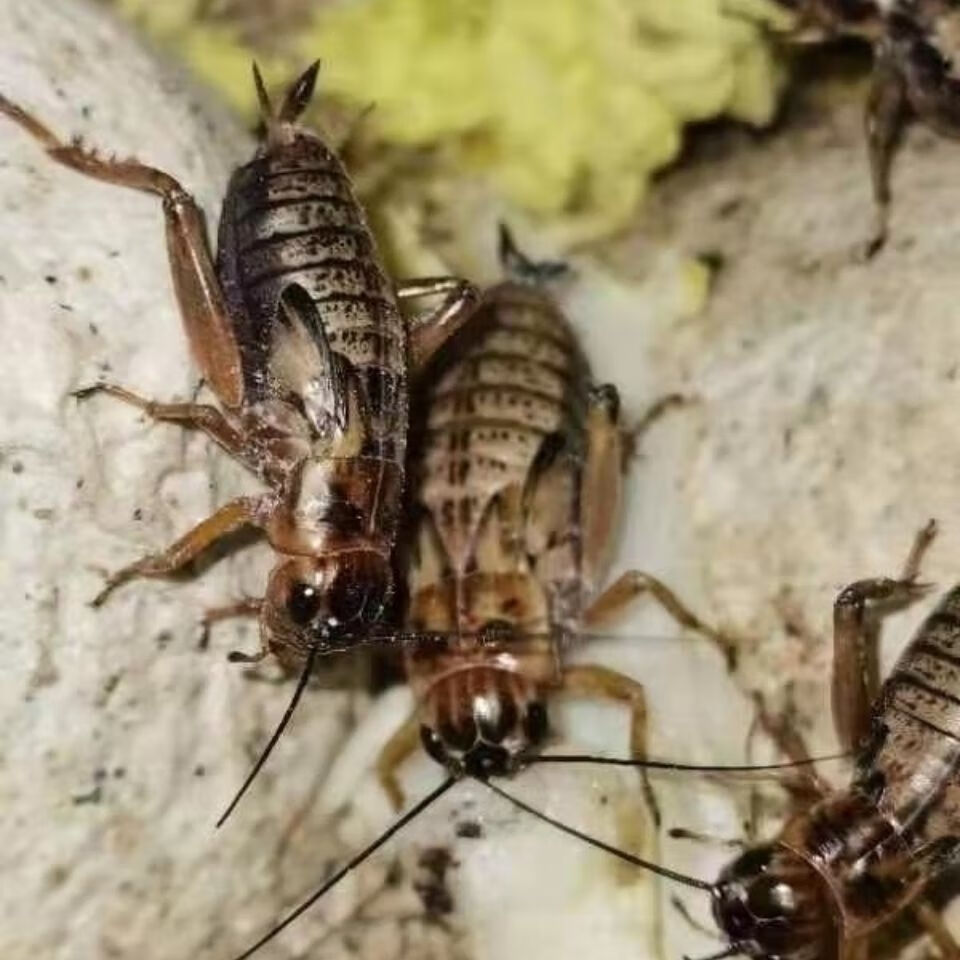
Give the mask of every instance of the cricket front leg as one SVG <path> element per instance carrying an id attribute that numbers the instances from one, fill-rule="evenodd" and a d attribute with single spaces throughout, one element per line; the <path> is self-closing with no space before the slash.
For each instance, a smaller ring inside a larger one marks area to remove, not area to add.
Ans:
<path id="1" fill-rule="evenodd" d="M 265 510 L 267 498 L 241 497 L 227 503 L 162 552 L 146 556 L 116 572 L 108 578 L 104 587 L 92 602 L 93 607 L 100 606 L 114 589 L 130 580 L 140 577 L 163 577 L 176 573 L 211 546 L 228 535 L 248 526 L 262 526 L 265 521 Z"/>
<path id="2" fill-rule="evenodd" d="M 648 759 L 647 740 L 648 712 L 644 687 L 641 683 L 619 672 L 597 665 L 577 665 L 568 667 L 562 671 L 559 692 L 570 696 L 613 701 L 627 705 L 630 711 L 630 755 L 632 759 L 643 760 Z M 657 801 L 645 769 L 641 769 L 645 799 L 655 824 L 659 826 L 661 819 Z"/>
<path id="3" fill-rule="evenodd" d="M 397 770 L 416 750 L 421 743 L 419 718 L 414 714 L 394 733 L 381 750 L 377 758 L 376 767 L 377 776 L 395 811 L 399 811 L 403 808 L 405 801 L 404 793 L 397 776 Z"/>
<path id="4" fill-rule="evenodd" d="M 41 144 L 52 159 L 80 173 L 105 182 L 156 194 L 162 198 L 169 260 L 176 295 L 191 348 L 203 375 L 226 407 L 237 410 L 242 404 L 244 387 L 240 354 L 208 245 L 203 214 L 189 193 L 169 174 L 131 159 L 104 158 L 76 143 L 66 144 L 35 118 L 16 104 L 0 96 L 0 112 L 18 124 Z"/>
<path id="5" fill-rule="evenodd" d="M 206 609 L 201 622 L 201 644 L 204 648 L 209 641 L 210 632 L 213 625 L 227 619 L 247 617 L 259 617 L 264 602 L 262 598 L 247 597 L 222 606 Z M 228 652 L 227 658 L 230 663 L 257 663 L 269 656 L 270 650 L 262 641 L 261 634 L 261 648 L 256 654 L 249 654 L 241 651 L 233 650 Z"/>
<path id="6" fill-rule="evenodd" d="M 409 330 L 410 368 L 414 375 L 421 371 L 438 350 L 471 316 L 478 301 L 478 292 L 475 286 L 467 281 L 456 277 L 431 277 L 406 281 L 398 286 L 396 292 L 400 300 L 444 294 L 444 299 L 436 309 L 411 321 Z"/>
<path id="7" fill-rule="evenodd" d="M 100 393 L 116 398 L 141 410 L 154 421 L 176 423 L 186 428 L 201 430 L 230 455 L 253 470 L 257 469 L 256 452 L 250 449 L 250 445 L 242 433 L 217 408 L 207 404 L 189 403 L 164 403 L 150 400 L 124 387 L 104 382 L 100 382 L 74 391 L 73 396 L 82 401 Z"/>
<path id="8" fill-rule="evenodd" d="M 702 636 L 711 641 L 725 658 L 729 670 L 733 670 L 736 664 L 736 643 L 733 638 L 705 622 L 696 614 L 669 588 L 656 577 L 638 570 L 632 570 L 624 573 L 599 596 L 595 599 L 584 615 L 584 625 L 589 628 L 599 626 L 620 613 L 640 595 L 649 594 L 679 626 Z"/>

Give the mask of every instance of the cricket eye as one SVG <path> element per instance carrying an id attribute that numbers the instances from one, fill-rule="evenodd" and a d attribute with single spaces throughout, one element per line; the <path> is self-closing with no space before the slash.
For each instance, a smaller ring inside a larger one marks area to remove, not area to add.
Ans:
<path id="1" fill-rule="evenodd" d="M 295 624 L 302 626 L 309 624 L 315 617 L 320 610 L 321 602 L 320 592 L 316 586 L 303 582 L 296 582 L 291 587 L 286 604 L 287 613 Z"/>

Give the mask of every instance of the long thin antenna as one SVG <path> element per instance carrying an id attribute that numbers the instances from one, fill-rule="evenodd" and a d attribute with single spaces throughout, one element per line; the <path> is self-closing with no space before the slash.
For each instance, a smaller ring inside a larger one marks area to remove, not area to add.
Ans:
<path id="1" fill-rule="evenodd" d="M 329 878 L 307 899 L 242 954 L 238 955 L 234 960 L 246 960 L 292 923 L 349 873 L 376 851 L 390 838 L 431 805 L 453 786 L 458 781 L 453 777 L 449 777 L 438 787 L 422 799 L 371 843 L 352 858 Z"/>
<path id="2" fill-rule="evenodd" d="M 701 890 L 712 892 L 715 886 L 705 881 L 685 875 L 644 859 L 613 846 L 559 821 L 513 796 L 491 782 L 486 780 L 479 780 L 493 792 L 518 808 L 540 820 L 569 835 L 606 852 L 632 865 L 640 867 L 672 881 Z"/>
<path id="3" fill-rule="evenodd" d="M 614 758 L 581 754 L 549 754 L 532 756 L 526 761 L 527 765 L 546 763 L 573 764 L 592 764 L 618 766 L 668 771 L 680 771 L 710 773 L 743 773 L 780 771 L 806 767 L 821 762 L 849 758 L 849 753 L 838 753 L 804 760 L 752 765 L 699 765 L 647 759 Z"/>
<path id="4" fill-rule="evenodd" d="M 295 690 L 287 707 L 279 723 L 240 788 L 216 823 L 218 830 L 227 820 L 257 776 L 276 745 L 287 726 L 298 703 L 306 687 L 318 654 L 319 648 L 315 645 L 311 645 Z"/>

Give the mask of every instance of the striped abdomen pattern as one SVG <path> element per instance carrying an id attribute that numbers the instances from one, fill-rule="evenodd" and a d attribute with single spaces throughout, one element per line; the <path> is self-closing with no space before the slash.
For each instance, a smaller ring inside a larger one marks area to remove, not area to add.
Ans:
<path id="1" fill-rule="evenodd" d="M 922 624 L 885 683 L 877 708 L 878 727 L 882 732 L 882 742 L 867 768 L 860 771 L 861 779 L 880 776 L 884 789 L 880 808 L 898 822 L 913 824 L 921 841 L 946 832 L 960 833 L 960 793 L 957 766 L 960 761 L 960 585 L 949 591 L 931 615 Z"/>
<path id="2" fill-rule="evenodd" d="M 586 363 L 564 317 L 543 293 L 514 283 L 504 283 L 486 294 L 486 305 L 473 320 L 473 336 L 425 397 L 427 416 L 419 499 L 431 514 L 456 576 L 471 568 L 477 530 L 492 500 L 509 487 L 522 490 L 546 442 L 561 442 L 567 455 L 582 455 L 588 379 Z"/>
<path id="3" fill-rule="evenodd" d="M 238 169 L 231 179 L 220 222 L 218 272 L 237 333 L 244 362 L 246 387 L 253 400 L 264 395 L 266 362 L 280 294 L 290 283 L 300 285 L 315 303 L 332 349 L 351 362 L 365 386 L 376 455 L 388 450 L 401 459 L 406 431 L 406 348 L 405 331 L 392 286 L 384 270 L 364 214 L 341 163 L 319 138 L 302 132 L 291 144 L 264 150 L 248 164 Z"/>

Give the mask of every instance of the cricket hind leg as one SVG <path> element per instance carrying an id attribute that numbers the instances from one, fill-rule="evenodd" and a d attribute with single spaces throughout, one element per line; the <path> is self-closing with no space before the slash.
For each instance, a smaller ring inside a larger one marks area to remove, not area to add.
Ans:
<path id="1" fill-rule="evenodd" d="M 917 581 L 921 560 L 936 535 L 936 524 L 931 520 L 916 533 L 899 578 L 876 578 L 858 581 L 846 587 L 838 594 L 834 606 L 833 664 L 831 689 L 833 717 L 838 739 L 845 750 L 854 750 L 870 736 L 872 708 L 879 690 L 878 640 L 880 624 L 885 615 L 902 609 L 926 594 L 930 587 Z"/>
<path id="2" fill-rule="evenodd" d="M 619 399 L 615 388 L 605 385 L 591 391 L 587 422 L 587 451 L 581 491 L 581 527 L 583 539 L 582 557 L 585 581 L 591 586 L 598 582 L 606 567 L 606 558 L 613 540 L 618 517 L 622 483 L 623 461 L 623 433 L 619 420 Z M 735 667 L 736 647 L 734 640 L 701 619 L 669 588 L 658 579 L 644 572 L 633 570 L 624 573 L 593 600 L 584 614 L 584 626 L 588 628 L 601 626 L 619 614 L 641 594 L 647 593 L 683 628 L 700 634 L 717 646 L 731 671 Z M 673 394 L 663 398 L 654 405 L 642 422 L 648 425 L 674 406 L 688 401 L 680 395 Z"/>
<path id="3" fill-rule="evenodd" d="M 175 178 L 165 172 L 130 159 L 105 158 L 83 148 L 79 141 L 66 143 L 21 107 L 0 95 L 0 113 L 12 120 L 39 142 L 53 160 L 79 173 L 104 182 L 155 194 L 161 197 L 166 225 L 166 240 L 172 278 L 184 326 L 195 358 L 205 379 L 227 408 L 236 409 L 242 405 L 244 388 L 240 349 L 235 338 L 208 244 L 203 213 L 190 195 Z"/>
<path id="4" fill-rule="evenodd" d="M 160 553 L 148 555 L 109 576 L 105 585 L 91 603 L 96 607 L 102 605 L 110 594 L 119 586 L 133 579 L 141 577 L 163 577 L 175 574 L 207 549 L 227 536 L 245 527 L 262 525 L 264 498 L 252 497 L 241 497 L 229 502 L 205 519 Z"/>

